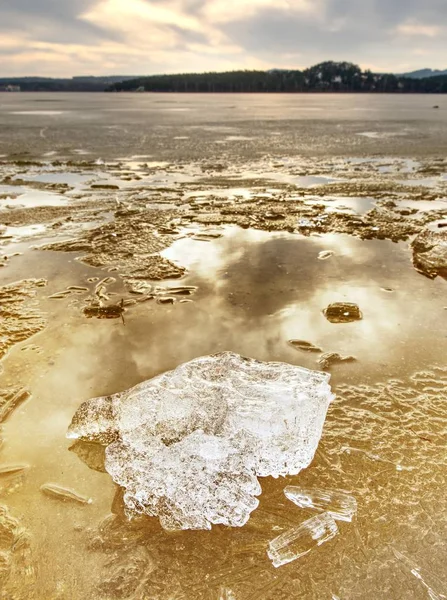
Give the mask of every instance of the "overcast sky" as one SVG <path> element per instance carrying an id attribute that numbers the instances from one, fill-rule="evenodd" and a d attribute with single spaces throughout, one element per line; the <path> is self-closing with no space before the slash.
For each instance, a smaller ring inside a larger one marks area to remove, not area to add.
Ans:
<path id="1" fill-rule="evenodd" d="M 141 74 L 250 68 L 304 68 L 324 60 L 347 60 L 377 71 L 401 72 L 424 67 L 447 69 L 447 0 L 0 0 L 0 76 L 24 75 Z"/>

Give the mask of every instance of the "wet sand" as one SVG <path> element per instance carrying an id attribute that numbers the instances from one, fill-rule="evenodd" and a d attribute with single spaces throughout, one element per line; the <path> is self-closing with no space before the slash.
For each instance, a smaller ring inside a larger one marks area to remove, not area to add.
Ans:
<path id="1" fill-rule="evenodd" d="M 447 164 L 433 129 L 444 127 L 422 112 L 419 97 L 406 117 L 407 137 L 361 136 L 358 132 L 393 131 L 395 121 L 380 112 L 380 127 L 343 116 L 343 136 L 335 138 L 336 116 L 297 123 L 317 138 L 320 126 L 331 143 L 318 151 L 322 139 L 290 152 L 290 105 L 253 104 L 281 135 L 266 156 L 264 142 L 249 134 L 240 116 L 250 100 L 226 97 L 237 113 L 237 124 L 202 125 L 205 117 L 195 115 L 197 131 L 175 111 L 153 124 L 141 151 L 124 136 L 122 145 L 85 135 L 82 145 L 68 131 L 64 114 L 34 115 L 40 119 L 54 119 L 44 132 L 36 120 L 27 146 L 20 137 L 31 133 L 24 114 L 14 116 L 20 128 L 0 162 L 1 338 L 0 408 L 23 389 L 32 394 L 15 405 L 1 427 L 0 466 L 25 466 L 0 478 L 0 549 L 0 597 L 21 599 L 202 598 L 247 600 L 261 598 L 442 598 L 447 584 L 445 565 L 446 508 L 445 489 L 446 271 L 441 260 L 425 247 L 431 231 L 442 249 L 447 216 Z M 156 519 L 126 520 L 119 491 L 104 471 L 102 447 L 66 441 L 65 432 L 77 407 L 86 399 L 123 390 L 196 357 L 228 350 L 263 360 L 278 360 L 319 370 L 319 354 L 296 349 L 289 340 L 304 340 L 323 350 L 357 359 L 329 365 L 336 399 L 330 408 L 319 448 L 312 465 L 295 477 L 262 480 L 261 504 L 243 529 L 216 527 L 210 532 L 164 532 Z M 340 523 L 337 537 L 298 560 L 275 570 L 267 555 L 269 541 L 317 513 L 296 506 L 282 494 L 286 485 L 346 490 L 357 499 L 358 513 L 353 523 Z M 356 303 L 363 319 L 345 323 L 331 323 L 322 312 L 328 305 L 341 302 Z M 44 494 L 40 488 L 47 483 L 62 486 L 94 501 L 85 505 Z M 29 107 L 1 108 L 0 119 L 12 124 L 10 112 L 33 111 L 33 96 L 22 95 Z M 171 106 L 157 96 L 149 98 L 157 115 Z M 200 102 L 172 97 L 172 102 L 192 102 L 188 114 L 202 115 Z M 128 121 L 131 100 L 119 98 Z M 134 128 L 143 119 L 140 106 L 134 113 Z M 107 113 L 109 97 L 100 108 Z"/>

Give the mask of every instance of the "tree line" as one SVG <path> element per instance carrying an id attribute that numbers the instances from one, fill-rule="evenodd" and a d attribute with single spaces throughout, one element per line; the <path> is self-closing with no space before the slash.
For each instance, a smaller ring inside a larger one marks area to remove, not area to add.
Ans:
<path id="1" fill-rule="evenodd" d="M 185 92 L 190 93 L 258 93 L 339 92 L 415 93 L 447 93 L 447 75 L 442 75 L 420 79 L 391 74 L 374 73 L 368 70 L 362 71 L 359 66 L 352 63 L 327 61 L 304 70 L 285 70 L 275 69 L 268 71 L 247 70 L 223 72 L 189 73 L 170 75 L 156 75 L 138 78 L 116 83 L 108 88 L 109 91 Z"/>
<path id="2" fill-rule="evenodd" d="M 381 73 L 374 73 L 368 70 L 362 71 L 359 66 L 352 63 L 327 61 L 304 70 L 291 70 L 273 69 L 268 71 L 250 70 L 225 72 L 189 73 L 169 75 L 157 75 L 141 77 L 118 76 L 59 78 L 30 77 L 14 78 L 0 78 L 0 91 L 6 91 L 9 86 L 20 87 L 21 91 L 94 92 L 111 91 L 185 92 L 192 93 L 266 93 L 335 92 L 417 93 L 447 93 L 447 74 L 421 78 Z"/>

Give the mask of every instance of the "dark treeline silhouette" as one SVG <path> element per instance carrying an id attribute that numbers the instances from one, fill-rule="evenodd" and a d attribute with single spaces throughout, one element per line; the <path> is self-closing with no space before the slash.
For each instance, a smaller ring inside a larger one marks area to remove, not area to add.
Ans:
<path id="1" fill-rule="evenodd" d="M 159 75 L 140 77 L 118 76 L 60 78 L 32 77 L 0 78 L 0 91 L 6 91 L 8 87 L 20 87 L 20 91 L 31 92 L 81 92 L 126 91 L 216 93 L 221 93 L 340 92 L 419 93 L 447 93 L 447 75 L 439 75 L 422 78 L 399 75 L 373 73 L 369 70 L 363 71 L 357 65 L 346 62 L 336 62 L 328 61 L 304 70 L 289 70 L 275 69 L 268 71 L 242 71 L 176 74 L 172 75 Z"/>
<path id="2" fill-rule="evenodd" d="M 30 92 L 51 92 L 55 91 L 60 92 L 103 92 L 111 85 L 116 82 L 120 82 L 132 78 L 128 76 L 92 77 L 87 76 L 85 77 L 61 78 L 33 77 L 0 78 L 0 91 L 6 91 L 9 86 L 19 86 L 21 91 Z"/>
<path id="3" fill-rule="evenodd" d="M 170 75 L 158 75 L 143 77 L 117 83 L 111 86 L 108 91 L 186 92 L 193 93 L 277 93 L 286 92 L 290 93 L 301 92 L 367 92 L 390 93 L 447 93 L 447 75 L 443 75 L 419 79 L 389 74 L 377 74 L 368 70 L 362 71 L 357 65 L 346 62 L 337 62 L 327 61 L 302 71 L 297 70 L 243 71 L 196 73 L 190 73 Z"/>

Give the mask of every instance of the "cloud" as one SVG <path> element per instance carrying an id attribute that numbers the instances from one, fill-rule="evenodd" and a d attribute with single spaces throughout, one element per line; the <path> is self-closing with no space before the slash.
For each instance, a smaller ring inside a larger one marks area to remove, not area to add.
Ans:
<path id="1" fill-rule="evenodd" d="M 112 38 L 116 37 L 113 30 L 106 30 L 101 26 L 93 25 L 83 21 L 79 18 L 82 13 L 97 2 L 97 0 L 70 0 L 70 2 L 63 0 L 0 0 L 0 35 L 15 33 L 17 39 L 27 43 L 40 42 L 56 42 L 61 44 L 73 42 L 88 44 L 102 38 Z"/>
<path id="2" fill-rule="evenodd" d="M 396 32 L 407 36 L 438 37 L 442 32 L 442 28 L 436 25 L 426 25 L 415 23 L 405 23 L 400 25 L 396 28 Z"/>
<path id="3" fill-rule="evenodd" d="M 445 68 L 443 48 L 446 30 L 441 24 L 447 22 L 447 2 L 442 0 L 299 0 L 0 0 L 0 60 L 3 55 L 1 75 L 36 73 L 60 75 L 83 74 L 179 72 L 244 68 L 305 67 L 322 60 L 350 60 L 365 66 L 374 64 L 380 70 L 401 71 L 404 65 L 414 68 L 426 67 Z M 418 39 L 418 50 L 413 46 Z"/>
<path id="4" fill-rule="evenodd" d="M 443 41 L 442 31 L 438 26 L 440 16 L 447 15 L 447 5 L 434 0 L 396 0 L 391 3 L 386 0 L 326 0 L 318 4 L 318 10 L 298 13 L 273 5 L 259 9 L 250 19 L 241 18 L 226 22 L 222 29 L 234 43 L 242 45 L 246 51 L 266 59 L 270 56 L 275 56 L 277 66 L 285 66 L 283 60 L 289 54 L 301 57 L 299 66 L 306 66 L 324 60 L 350 60 L 364 65 L 375 62 L 380 70 L 389 71 L 398 70 L 412 52 L 412 40 L 408 38 L 410 31 L 428 35 L 432 38 L 428 53 L 430 66 L 441 65 L 442 57 L 440 53 Z"/>

